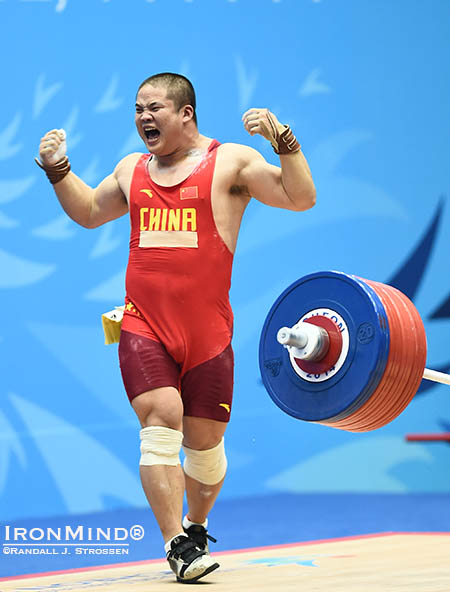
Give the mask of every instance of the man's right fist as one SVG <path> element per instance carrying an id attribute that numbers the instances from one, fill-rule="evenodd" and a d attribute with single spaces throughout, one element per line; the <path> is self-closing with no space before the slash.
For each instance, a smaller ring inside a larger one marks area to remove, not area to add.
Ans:
<path id="1" fill-rule="evenodd" d="M 43 165 L 54 165 L 61 161 L 66 155 L 67 146 L 66 143 L 66 132 L 62 129 L 57 130 L 55 129 L 46 133 L 44 137 L 41 140 L 39 150 L 39 156 L 40 160 Z"/>

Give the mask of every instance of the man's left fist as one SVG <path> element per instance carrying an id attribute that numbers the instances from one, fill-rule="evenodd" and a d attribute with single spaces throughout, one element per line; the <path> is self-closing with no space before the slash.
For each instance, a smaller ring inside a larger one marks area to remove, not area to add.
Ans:
<path id="1" fill-rule="evenodd" d="M 266 108 L 252 108 L 246 111 L 242 117 L 245 129 L 251 134 L 249 135 L 259 134 L 271 142 L 274 147 L 276 147 L 276 140 L 279 134 L 283 132 L 285 128 L 278 120 L 275 115 Z"/>
<path id="2" fill-rule="evenodd" d="M 284 125 L 279 122 L 275 115 L 265 108 L 260 109 L 256 108 L 252 108 L 245 112 L 242 118 L 245 129 L 252 135 L 259 134 L 271 142 L 274 151 L 278 154 L 287 154 L 294 153 L 300 150 L 300 146 L 288 125 Z"/>

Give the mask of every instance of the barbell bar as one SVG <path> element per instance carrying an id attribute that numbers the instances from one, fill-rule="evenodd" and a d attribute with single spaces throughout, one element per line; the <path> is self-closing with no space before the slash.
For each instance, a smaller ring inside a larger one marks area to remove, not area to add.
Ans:
<path id="1" fill-rule="evenodd" d="M 411 401 L 418 389 L 422 378 L 450 385 L 450 375 L 425 368 L 427 346 L 425 331 L 419 313 L 411 301 L 398 290 L 390 286 L 336 271 L 325 271 L 306 276 L 295 282 L 282 293 L 269 311 L 261 334 L 259 354 L 262 380 L 271 398 L 282 410 L 296 418 L 354 432 L 368 431 L 382 427 L 397 417 Z"/>
<path id="2" fill-rule="evenodd" d="M 444 384 L 450 385 L 450 375 L 446 373 L 426 368 L 425 367 L 423 377 L 424 379 Z"/>

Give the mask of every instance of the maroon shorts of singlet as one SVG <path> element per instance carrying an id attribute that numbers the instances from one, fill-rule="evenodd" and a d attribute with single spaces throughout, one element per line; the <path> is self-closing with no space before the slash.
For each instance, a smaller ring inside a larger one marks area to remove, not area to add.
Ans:
<path id="1" fill-rule="evenodd" d="M 119 346 L 119 358 L 121 371 L 124 384 L 130 402 L 141 393 L 162 387 L 169 386 L 177 388 L 181 395 L 184 407 L 184 416 L 201 417 L 225 422 L 229 422 L 232 402 L 234 358 L 231 344 L 221 353 L 215 357 L 189 370 L 182 376 L 178 365 L 169 354 L 162 343 L 122 329 Z"/>

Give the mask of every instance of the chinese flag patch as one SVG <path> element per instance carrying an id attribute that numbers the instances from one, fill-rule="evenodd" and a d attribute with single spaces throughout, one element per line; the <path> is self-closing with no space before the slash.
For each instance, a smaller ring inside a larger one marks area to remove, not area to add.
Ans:
<path id="1" fill-rule="evenodd" d="M 180 198 L 181 200 L 186 199 L 194 199 L 198 198 L 198 186 L 194 186 L 192 187 L 184 187 L 180 189 Z"/>

